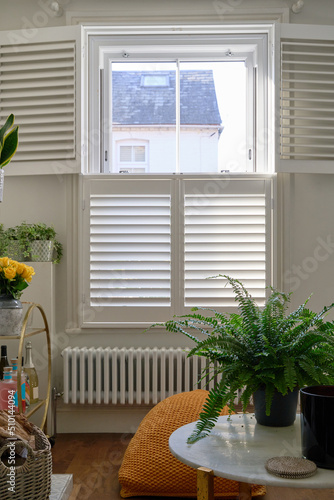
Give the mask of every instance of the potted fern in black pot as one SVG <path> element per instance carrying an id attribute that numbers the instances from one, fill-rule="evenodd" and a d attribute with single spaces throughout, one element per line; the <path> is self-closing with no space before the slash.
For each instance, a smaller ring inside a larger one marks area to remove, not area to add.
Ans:
<path id="1" fill-rule="evenodd" d="M 221 409 L 227 404 L 233 411 L 238 392 L 242 388 L 241 400 L 244 412 L 254 394 L 255 415 L 259 423 L 266 425 L 283 426 L 290 425 L 294 422 L 299 388 L 309 385 L 334 384 L 334 322 L 325 321 L 324 317 L 334 304 L 324 308 L 318 313 L 313 312 L 307 308 L 308 299 L 293 312 L 286 313 L 291 296 L 273 289 L 263 308 L 259 307 L 240 281 L 227 276 L 218 276 L 225 278 L 234 291 L 235 299 L 238 303 L 238 313 L 224 314 L 211 309 L 201 308 L 194 308 L 192 314 L 175 318 L 160 325 L 170 332 L 181 332 L 197 344 L 189 351 L 189 356 L 196 355 L 206 357 L 214 367 L 211 375 L 222 374 L 220 382 L 210 391 L 193 433 L 187 441 L 194 442 L 208 434 L 215 425 Z M 281 397 L 292 403 L 292 410 L 283 410 Z M 280 417 L 284 417 L 281 423 Z"/>

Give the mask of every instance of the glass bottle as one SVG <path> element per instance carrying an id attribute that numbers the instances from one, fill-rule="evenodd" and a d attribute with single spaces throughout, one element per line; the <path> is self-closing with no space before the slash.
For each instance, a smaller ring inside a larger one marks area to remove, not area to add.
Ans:
<path id="1" fill-rule="evenodd" d="M 26 359 L 24 367 L 24 371 L 29 380 L 29 384 L 26 387 L 30 394 L 26 394 L 26 398 L 30 405 L 37 403 L 39 399 L 39 388 L 38 377 L 32 358 L 32 346 L 29 340 L 26 345 Z"/>
<path id="2" fill-rule="evenodd" d="M 1 349 L 0 368 L 0 380 L 3 380 L 3 369 L 10 366 L 9 363 L 7 356 L 7 346 L 5 345 L 1 345 Z"/>
<path id="3" fill-rule="evenodd" d="M 11 410 L 15 404 L 15 394 L 17 396 L 17 383 L 12 380 L 12 367 L 4 367 L 4 377 L 2 381 L 0 381 L 0 410 Z M 17 411 L 17 406 L 14 407 L 15 411 Z"/>
<path id="4" fill-rule="evenodd" d="M 22 367 L 21 374 L 21 394 L 22 408 L 22 412 L 25 412 L 26 406 L 26 375 Z M 18 360 L 17 358 L 13 358 L 12 360 L 11 358 L 12 370 L 12 378 L 17 384 L 18 372 Z M 15 404 L 18 408 L 18 400 L 16 396 Z"/>

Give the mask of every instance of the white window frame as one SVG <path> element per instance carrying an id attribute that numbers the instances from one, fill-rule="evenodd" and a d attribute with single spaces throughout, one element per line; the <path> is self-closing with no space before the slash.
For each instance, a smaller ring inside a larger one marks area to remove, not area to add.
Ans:
<path id="1" fill-rule="evenodd" d="M 273 103 L 273 88 L 267 82 L 273 82 L 273 57 L 272 50 L 274 35 L 274 24 L 264 24 L 245 27 L 236 26 L 164 27 L 139 27 L 84 28 L 85 44 L 87 54 L 83 80 L 87 83 L 83 90 L 85 107 L 84 111 L 85 137 L 90 137 L 89 131 L 93 131 L 94 140 L 88 141 L 88 152 L 83 161 L 83 173 L 110 173 L 109 161 L 112 156 L 110 121 L 108 114 L 104 116 L 103 110 L 110 110 L 111 91 L 104 92 L 104 89 L 110 89 L 110 62 L 129 60 L 129 54 L 132 61 L 159 60 L 197 60 L 230 60 L 229 52 L 235 53 L 236 59 L 247 61 L 246 65 L 256 68 L 256 80 L 251 73 L 248 83 L 249 93 L 248 102 L 256 102 L 256 114 L 251 114 L 249 109 L 247 115 L 253 118 L 248 122 L 247 151 L 251 150 L 251 160 L 255 165 L 254 171 L 264 173 L 274 172 L 274 140 L 273 113 L 270 108 Z M 177 144 L 176 162 L 178 166 L 179 149 Z M 253 88 L 253 80 L 257 81 L 257 88 Z M 103 129 L 104 134 L 98 133 Z"/>
<path id="2" fill-rule="evenodd" d="M 211 43 L 214 36 L 221 41 L 223 32 L 228 38 L 224 40 L 228 49 L 232 51 L 240 45 L 240 35 L 247 35 L 253 44 L 257 35 L 261 35 L 257 59 L 251 60 L 255 67 L 258 60 L 265 60 L 268 66 L 265 73 L 261 64 L 257 66 L 257 75 L 258 87 L 252 89 L 257 103 L 257 112 L 252 124 L 256 141 L 254 152 L 257 156 L 257 161 L 264 173 L 238 174 L 229 173 L 229 178 L 245 181 L 264 177 L 269 184 L 266 190 L 266 197 L 270 191 L 269 203 L 271 207 L 267 209 L 267 278 L 268 284 L 275 285 L 273 260 L 275 259 L 273 243 L 275 239 L 273 228 L 276 216 L 272 208 L 272 201 L 275 189 L 275 178 L 267 172 L 273 172 L 273 162 L 274 134 L 273 119 L 274 113 L 270 106 L 274 97 L 274 90 L 267 82 L 273 82 L 273 53 L 271 49 L 273 45 L 274 28 L 272 24 L 250 26 L 226 27 L 219 26 L 183 27 L 178 29 L 168 27 L 102 28 L 84 28 L 86 53 L 90 53 L 93 57 L 85 59 L 83 85 L 84 100 L 83 119 L 85 125 L 84 136 L 89 137 L 89 130 L 94 131 L 87 153 L 83 159 L 83 167 L 82 192 L 85 192 L 84 185 L 97 174 L 99 178 L 112 182 L 120 178 L 120 174 L 108 174 L 100 173 L 100 160 L 105 156 L 105 149 L 95 146 L 101 143 L 95 132 L 101 129 L 100 106 L 95 106 L 96 113 L 92 113 L 87 104 L 91 95 L 102 96 L 106 83 L 105 74 L 99 82 L 99 71 L 92 71 L 92 60 L 98 61 L 100 70 L 104 68 L 110 58 L 110 51 L 113 50 L 120 57 L 129 50 L 135 50 L 141 61 L 142 57 L 137 45 L 129 45 L 129 40 L 137 36 L 148 41 L 148 36 L 163 36 L 170 41 L 173 34 L 175 44 L 180 45 L 180 35 L 174 35 L 179 31 L 195 40 L 201 34 L 206 43 Z M 79 324 L 82 329 L 91 328 L 137 328 L 141 329 L 152 323 L 146 315 L 142 320 L 114 322 L 110 311 L 110 320 L 99 320 L 98 308 L 90 307 L 87 295 L 89 291 L 87 279 L 83 279 L 83 271 L 79 275 L 82 304 L 79 314 Z M 84 270 L 88 270 L 87 248 L 89 227 L 86 212 L 81 219 L 82 235 L 79 258 Z M 208 174 L 196 174 L 195 178 L 208 179 Z M 171 272 L 177 275 L 182 270 L 182 262 L 180 267 Z M 88 209 L 87 199 L 83 194 L 83 206 Z M 100 36 L 104 36 L 103 42 L 104 46 L 100 52 Z M 114 45 L 110 46 L 110 33 L 112 33 Z M 172 217 L 179 217 L 181 213 L 177 210 Z M 140 176 L 126 175 L 130 180 Z M 199 51 L 205 54 L 205 50 L 198 45 Z M 178 251 L 178 247 L 174 243 L 173 252 Z M 152 177 L 161 178 L 165 177 L 159 174 Z M 110 100 L 111 96 L 106 93 L 105 97 Z M 260 103 L 259 96 L 264 97 Z M 104 101 L 101 106 L 107 106 Z M 144 174 L 151 177 L 153 174 Z"/>

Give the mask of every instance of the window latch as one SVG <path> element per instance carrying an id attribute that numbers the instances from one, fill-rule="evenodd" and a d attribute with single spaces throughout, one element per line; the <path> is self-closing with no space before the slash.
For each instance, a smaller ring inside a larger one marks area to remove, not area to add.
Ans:
<path id="1" fill-rule="evenodd" d="M 252 158 L 252 151 L 253 150 L 249 149 L 248 154 L 248 159 L 251 160 Z"/>

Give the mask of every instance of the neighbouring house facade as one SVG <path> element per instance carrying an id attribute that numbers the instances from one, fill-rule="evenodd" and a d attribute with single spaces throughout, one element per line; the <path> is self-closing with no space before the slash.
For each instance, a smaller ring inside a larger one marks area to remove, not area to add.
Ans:
<path id="1" fill-rule="evenodd" d="M 175 161 L 177 152 L 176 129 L 177 124 L 176 99 L 176 71 L 147 72 L 143 71 L 114 71 L 112 82 L 112 143 L 114 172 L 135 173 L 175 173 Z M 180 141 L 179 148 L 181 172 L 218 172 L 218 144 L 223 128 L 217 100 L 213 74 L 211 70 L 188 70 L 180 72 Z"/>

